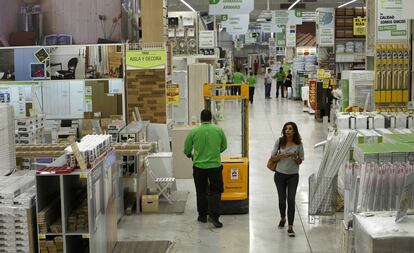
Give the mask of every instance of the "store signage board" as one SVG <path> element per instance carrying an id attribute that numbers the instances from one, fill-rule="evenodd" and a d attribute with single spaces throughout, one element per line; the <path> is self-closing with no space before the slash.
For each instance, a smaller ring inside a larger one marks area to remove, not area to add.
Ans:
<path id="1" fill-rule="evenodd" d="M 237 14 L 249 14 L 254 8 L 254 0 L 209 0 L 209 15 L 216 15 Z"/>
<path id="2" fill-rule="evenodd" d="M 267 22 L 259 24 L 261 25 L 261 31 L 264 33 L 268 33 L 277 32 L 277 27 L 275 23 L 271 22 Z"/>
<path id="3" fill-rule="evenodd" d="M 286 31 L 286 47 L 296 47 L 296 25 L 288 25 Z"/>
<path id="4" fill-rule="evenodd" d="M 303 12 L 300 10 L 274 10 L 276 11 L 272 11 L 272 22 L 273 22 L 277 25 L 292 25 L 294 24 L 299 25 L 303 23 Z"/>
<path id="5" fill-rule="evenodd" d="M 365 36 L 366 34 L 366 17 L 362 17 L 358 16 L 359 17 L 354 17 L 353 22 L 353 35 L 356 36 Z"/>
<path id="6" fill-rule="evenodd" d="M 315 111 L 317 110 L 317 97 L 316 88 L 317 84 L 316 80 L 309 80 L 309 104 L 312 110 Z"/>
<path id="7" fill-rule="evenodd" d="M 226 31 L 230 34 L 238 35 L 245 34 L 247 33 L 249 24 L 250 16 L 249 14 L 241 14 L 239 15 L 221 15 L 221 24 L 223 28 L 226 28 Z"/>
<path id="8" fill-rule="evenodd" d="M 279 47 L 285 47 L 286 45 L 286 26 L 284 25 L 276 25 L 276 46 Z"/>
<path id="9" fill-rule="evenodd" d="M 413 13 L 414 5 L 414 1 L 412 0 L 402 0 L 403 6 L 403 17 L 406 19 L 414 19 L 414 11 Z"/>
<path id="10" fill-rule="evenodd" d="M 411 202 L 411 198 L 413 198 L 412 193 L 411 195 L 414 184 L 414 173 L 412 172 L 406 176 L 405 183 L 404 181 L 403 191 L 401 195 L 399 206 L 395 220 L 397 223 L 402 221 L 407 215 L 407 212 L 409 208 Z"/>
<path id="11" fill-rule="evenodd" d="M 165 50 L 127 50 L 126 55 L 126 64 L 128 69 L 161 69 L 165 67 L 166 63 L 166 54 Z"/>
<path id="12" fill-rule="evenodd" d="M 317 38 L 318 36 L 318 42 L 319 46 L 325 47 L 329 47 L 334 46 L 335 40 L 335 9 L 333 8 L 318 8 L 317 11 L 317 22 L 319 25 L 318 33 Z"/>
<path id="13" fill-rule="evenodd" d="M 199 48 L 204 49 L 208 49 L 215 48 L 215 31 L 200 31 L 199 34 Z"/>
<path id="14" fill-rule="evenodd" d="M 257 41 L 257 36 L 256 38 L 255 33 L 249 33 L 245 34 L 245 44 L 255 44 Z"/>
<path id="15" fill-rule="evenodd" d="M 180 93 L 179 84 L 167 84 L 166 93 L 167 104 L 172 105 L 179 105 L 180 103 Z"/>
<path id="16" fill-rule="evenodd" d="M 403 12 L 403 4 L 401 0 L 376 0 L 377 6 L 377 30 L 376 28 L 377 36 L 376 41 L 407 41 L 409 37 L 409 29 L 408 20 L 404 19 Z"/>

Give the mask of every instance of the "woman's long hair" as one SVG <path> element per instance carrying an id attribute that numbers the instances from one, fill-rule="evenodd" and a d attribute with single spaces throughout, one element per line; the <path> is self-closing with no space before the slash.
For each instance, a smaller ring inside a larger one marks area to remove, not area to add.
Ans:
<path id="1" fill-rule="evenodd" d="M 286 135 L 285 130 L 288 125 L 292 126 L 292 127 L 294 131 L 293 140 L 296 145 L 300 145 L 302 142 L 302 140 L 297 127 L 296 123 L 292 122 L 289 122 L 285 123 L 282 129 L 281 133 L 282 135 L 280 139 L 280 146 L 286 146 L 287 142 L 287 138 Z"/>

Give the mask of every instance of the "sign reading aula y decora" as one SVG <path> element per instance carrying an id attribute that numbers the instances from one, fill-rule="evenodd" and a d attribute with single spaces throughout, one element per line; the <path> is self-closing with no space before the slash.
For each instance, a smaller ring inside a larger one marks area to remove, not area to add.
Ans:
<path id="1" fill-rule="evenodd" d="M 166 63 L 166 54 L 165 50 L 127 50 L 126 55 L 126 64 L 128 68 L 147 69 L 151 69 L 164 68 Z"/>
<path id="2" fill-rule="evenodd" d="M 215 15 L 236 14 L 249 14 L 254 8 L 254 0 L 209 0 L 209 15 Z"/>

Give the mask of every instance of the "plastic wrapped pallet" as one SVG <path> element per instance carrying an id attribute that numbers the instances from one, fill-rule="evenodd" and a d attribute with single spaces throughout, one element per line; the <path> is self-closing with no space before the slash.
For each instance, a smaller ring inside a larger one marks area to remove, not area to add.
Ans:
<path id="1" fill-rule="evenodd" d="M 13 106 L 6 104 L 0 104 L 0 164 L 0 175 L 7 175 L 15 169 L 16 165 L 15 137 L 14 113 Z"/>
<path id="2" fill-rule="evenodd" d="M 414 217 L 407 217 L 404 222 L 398 223 L 395 222 L 395 216 L 392 216 L 393 213 L 379 212 L 371 217 L 364 217 L 360 215 L 355 215 L 354 217 L 355 253 L 383 253 L 394 252 L 392 253 L 414 252 Z"/>

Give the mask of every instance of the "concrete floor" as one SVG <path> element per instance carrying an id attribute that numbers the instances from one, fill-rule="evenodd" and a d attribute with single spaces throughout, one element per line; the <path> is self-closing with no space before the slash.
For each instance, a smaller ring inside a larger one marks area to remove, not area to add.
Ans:
<path id="1" fill-rule="evenodd" d="M 307 206 L 308 200 L 308 176 L 317 171 L 322 157 L 320 149 L 314 150 L 313 145 L 325 139 L 327 134 L 326 127 L 315 121 L 313 115 L 302 112 L 302 102 L 281 98 L 275 99 L 274 84 L 272 88 L 272 99 L 264 100 L 264 92 L 263 79 L 259 78 L 253 105 L 249 108 L 250 114 L 250 213 L 245 215 L 225 215 L 220 218 L 224 225 L 222 229 L 216 229 L 210 224 L 203 224 L 196 221 L 197 216 L 194 185 L 192 180 L 178 180 L 177 185 L 178 189 L 190 191 L 185 213 L 181 215 L 149 214 L 134 216 L 125 216 L 119 224 L 118 235 L 119 240 L 170 240 L 176 242 L 171 252 L 310 252 L 339 252 L 339 246 L 340 222 L 334 222 L 330 219 L 324 218 L 312 225 L 308 224 Z M 266 167 L 266 163 L 274 144 L 275 139 L 280 136 L 282 125 L 288 121 L 293 121 L 297 123 L 303 140 L 305 153 L 305 161 L 300 167 L 300 180 L 296 200 L 296 212 L 294 228 L 296 234 L 296 238 L 288 238 L 286 229 L 280 230 L 276 228 L 280 218 L 277 206 L 277 194 L 273 179 L 273 174 Z M 234 154 L 239 152 L 239 133 L 233 129 L 239 129 L 240 115 L 237 102 L 227 102 L 225 108 L 225 120 L 221 124 L 228 136 L 230 149 L 229 153 Z"/>

